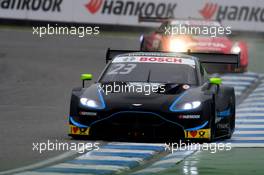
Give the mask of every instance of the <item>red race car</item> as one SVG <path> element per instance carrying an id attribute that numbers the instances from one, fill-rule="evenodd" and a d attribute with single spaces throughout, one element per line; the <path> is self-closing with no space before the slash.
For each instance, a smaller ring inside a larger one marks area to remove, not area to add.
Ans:
<path id="1" fill-rule="evenodd" d="M 140 47 L 142 51 L 160 51 L 181 52 L 185 52 L 189 51 L 194 52 L 213 53 L 240 54 L 240 67 L 234 71 L 238 72 L 243 72 L 247 70 L 248 62 L 248 53 L 247 44 L 242 41 L 234 41 L 226 36 L 232 34 L 231 27 L 223 27 L 218 21 L 214 21 L 191 19 L 186 20 L 165 18 L 139 17 L 139 22 L 158 22 L 162 23 L 158 29 L 151 33 L 147 35 L 142 35 L 140 38 Z"/>

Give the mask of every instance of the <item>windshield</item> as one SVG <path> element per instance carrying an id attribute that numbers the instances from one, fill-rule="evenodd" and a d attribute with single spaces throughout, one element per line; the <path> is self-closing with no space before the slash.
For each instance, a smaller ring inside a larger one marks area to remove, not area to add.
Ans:
<path id="1" fill-rule="evenodd" d="M 136 62 L 114 62 L 114 60 L 112 64 L 111 64 L 103 75 L 100 81 L 103 83 L 108 82 L 115 82 L 113 81 L 122 82 L 139 82 L 162 83 L 168 83 L 183 84 L 196 85 L 197 81 L 195 67 L 194 65 L 184 64 L 163 63 L 151 62 L 142 63 Z M 192 59 L 187 61 L 193 61 Z"/>

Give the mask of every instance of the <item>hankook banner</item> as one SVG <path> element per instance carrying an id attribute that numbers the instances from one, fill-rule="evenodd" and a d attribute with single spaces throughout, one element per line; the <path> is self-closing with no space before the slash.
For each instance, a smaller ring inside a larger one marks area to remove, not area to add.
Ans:
<path id="1" fill-rule="evenodd" d="M 213 20 L 219 20 L 226 26 L 231 26 L 233 30 L 250 31 L 264 31 L 264 1 L 258 0 L 223 0 L 219 1 L 215 0 L 146 0 L 140 0 L 0 0 L 0 18 L 14 19 L 31 20 L 67 22 L 89 23 L 102 24 L 124 25 L 139 26 L 148 26 L 156 24 L 144 23 L 138 23 L 138 16 L 140 15 L 148 17 L 173 17 L 183 19 L 191 18 Z"/>

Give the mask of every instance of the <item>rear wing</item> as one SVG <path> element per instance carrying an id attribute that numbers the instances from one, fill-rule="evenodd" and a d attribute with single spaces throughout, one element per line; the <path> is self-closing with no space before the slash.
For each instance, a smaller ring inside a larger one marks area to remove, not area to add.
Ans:
<path id="1" fill-rule="evenodd" d="M 187 53 L 187 54 L 198 58 L 201 63 L 216 64 L 227 64 L 236 65 L 234 66 L 239 67 L 240 61 L 240 54 L 232 54 L 214 53 L 201 53 L 189 52 L 191 53 Z"/>
<path id="2" fill-rule="evenodd" d="M 176 18 L 168 17 L 148 17 L 138 16 L 138 20 L 139 24 L 141 22 L 151 22 L 156 23 L 154 22 L 159 23 L 160 23 L 171 20 L 175 19 Z"/>
<path id="3" fill-rule="evenodd" d="M 202 21 L 206 21 L 217 22 L 221 24 L 221 20 L 205 20 L 201 18 L 195 18 L 191 17 L 187 18 L 183 18 L 167 17 L 152 17 L 138 16 L 138 20 L 139 24 L 141 22 L 145 22 L 160 23 L 167 21 L 176 20 L 184 20 L 189 21 L 187 20 Z"/>
<path id="4" fill-rule="evenodd" d="M 200 62 L 206 70 L 207 72 L 211 74 L 216 73 L 233 73 L 237 72 L 237 71 L 240 66 L 240 54 L 233 54 L 215 53 L 187 53 L 190 55 L 198 58 Z"/>
<path id="5" fill-rule="evenodd" d="M 240 54 L 233 54 L 215 53 L 203 53 L 187 52 L 183 53 L 180 53 L 192 56 L 198 58 L 199 62 L 203 64 L 208 73 L 217 73 L 232 72 L 236 72 L 236 70 L 240 65 Z M 130 53 L 135 52 L 142 52 L 142 51 L 134 50 L 111 50 L 109 47 L 106 54 L 106 63 L 107 63 L 112 60 L 115 56 L 122 54 Z M 164 53 L 176 53 L 174 52 L 170 52 L 156 51 L 154 52 Z M 144 52 L 152 52 L 154 51 L 143 51 Z"/>
<path id="6" fill-rule="evenodd" d="M 106 54 L 106 63 L 107 63 L 112 60 L 115 56 L 122 54 L 130 53 L 135 52 L 140 52 L 142 51 L 134 50 L 112 50 L 109 48 L 108 47 Z"/>

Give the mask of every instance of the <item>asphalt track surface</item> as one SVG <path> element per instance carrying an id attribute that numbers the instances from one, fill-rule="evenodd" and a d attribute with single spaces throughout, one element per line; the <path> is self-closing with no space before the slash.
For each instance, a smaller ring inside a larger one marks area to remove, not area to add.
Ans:
<path id="1" fill-rule="evenodd" d="M 186 175 L 196 175 L 200 174 L 205 175 L 236 175 L 263 175 L 264 167 L 263 169 L 264 150 L 261 148 L 252 148 L 246 150 L 242 148 L 237 148 L 230 151 L 220 152 L 213 154 L 208 151 L 199 152 L 187 158 L 176 166 L 163 172 L 157 175 L 173 175 L 177 174 Z"/>
<path id="2" fill-rule="evenodd" d="M 62 153 L 61 151 L 53 151 L 45 152 L 41 154 L 36 151 L 32 151 L 33 147 L 32 144 L 38 142 L 56 141 L 61 142 L 68 142 L 72 141 L 67 135 L 68 130 L 66 116 L 68 115 L 70 95 L 72 87 L 76 87 L 81 86 L 80 73 L 93 73 L 95 81 L 105 66 L 105 52 L 108 47 L 124 49 L 138 49 L 138 40 L 134 38 L 111 36 L 104 36 L 81 38 L 73 36 L 52 36 L 45 38 L 41 38 L 32 35 L 32 30 L 24 30 L 20 31 L 15 29 L 10 30 L 6 29 L 0 29 L 0 115 L 1 119 L 0 126 L 0 171 L 7 170 L 39 162 L 48 158 L 56 156 Z"/>

